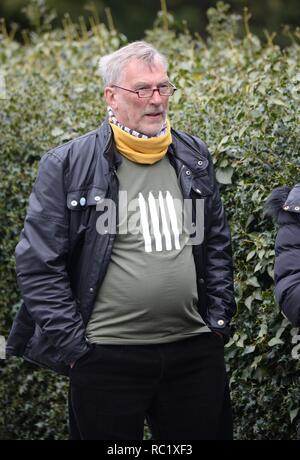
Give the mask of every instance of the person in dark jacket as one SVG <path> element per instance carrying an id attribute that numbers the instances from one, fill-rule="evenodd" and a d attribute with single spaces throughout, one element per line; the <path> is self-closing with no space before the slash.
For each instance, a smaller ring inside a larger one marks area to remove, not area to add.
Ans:
<path id="1" fill-rule="evenodd" d="M 144 418 L 148 421 L 154 439 L 232 439 L 230 399 L 224 361 L 224 344 L 230 332 L 230 321 L 236 309 L 233 292 L 231 245 L 230 233 L 214 175 L 212 160 L 205 144 L 198 138 L 171 128 L 167 115 L 169 99 L 177 89 L 168 78 L 166 58 L 151 45 L 144 42 L 134 42 L 101 59 L 100 63 L 108 114 L 100 128 L 51 150 L 43 156 L 31 196 L 23 230 L 16 251 L 16 270 L 23 301 L 8 338 L 7 353 L 70 376 L 70 439 L 143 439 Z"/>
<path id="2" fill-rule="evenodd" d="M 292 188 L 286 186 L 275 188 L 266 201 L 265 210 L 265 214 L 273 218 L 274 222 L 279 225 L 275 244 L 275 265 L 274 269 L 275 285 L 275 297 L 284 315 L 291 323 L 294 327 L 300 327 L 300 184 L 297 184 Z"/>

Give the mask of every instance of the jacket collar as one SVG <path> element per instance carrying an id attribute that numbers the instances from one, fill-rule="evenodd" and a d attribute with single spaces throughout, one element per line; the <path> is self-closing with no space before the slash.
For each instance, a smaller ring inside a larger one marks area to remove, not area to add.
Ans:
<path id="1" fill-rule="evenodd" d="M 109 124 L 108 115 L 107 115 L 101 125 L 97 131 L 98 144 L 100 148 L 100 152 L 103 152 L 103 155 L 106 159 L 108 161 L 109 169 L 113 168 L 117 168 L 122 161 L 122 157 L 117 150 L 114 143 L 112 130 Z"/>
<path id="2" fill-rule="evenodd" d="M 206 169 L 208 165 L 208 161 L 207 157 L 204 153 L 204 145 L 199 139 L 199 144 L 190 136 L 182 132 L 173 129 L 171 130 L 172 136 L 171 152 L 175 158 L 185 165 L 194 175 L 200 174 L 202 170 Z"/>
<path id="3" fill-rule="evenodd" d="M 174 157 L 174 159 L 185 165 L 195 174 L 199 173 L 199 169 L 204 169 L 208 166 L 208 161 L 205 155 L 201 151 L 201 147 L 193 144 L 190 137 L 183 133 L 172 128 L 171 130 L 172 138 L 172 143 L 169 148 L 168 153 L 170 157 Z M 106 116 L 101 125 L 97 130 L 97 134 L 100 150 L 108 161 L 109 169 L 118 167 L 122 162 L 122 156 L 117 150 L 114 143 L 112 130 L 109 124 L 108 116 Z"/>

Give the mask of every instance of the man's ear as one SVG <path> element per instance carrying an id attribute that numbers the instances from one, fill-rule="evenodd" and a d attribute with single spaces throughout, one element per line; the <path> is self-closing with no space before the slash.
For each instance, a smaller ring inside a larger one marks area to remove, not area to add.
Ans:
<path id="1" fill-rule="evenodd" d="M 106 87 L 104 90 L 104 97 L 108 106 L 109 106 L 114 110 L 118 109 L 117 108 L 117 103 L 115 93 L 113 88 L 111 87 Z"/>

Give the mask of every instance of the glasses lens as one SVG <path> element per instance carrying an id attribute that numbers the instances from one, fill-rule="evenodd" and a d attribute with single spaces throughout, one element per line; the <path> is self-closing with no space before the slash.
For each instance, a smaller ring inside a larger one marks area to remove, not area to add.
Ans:
<path id="1" fill-rule="evenodd" d="M 139 97 L 143 98 L 150 97 L 152 96 L 153 90 L 150 88 L 145 88 L 147 89 L 142 89 L 138 90 L 138 93 Z"/>
<path id="2" fill-rule="evenodd" d="M 169 86 L 162 86 L 164 87 L 160 87 L 159 90 L 160 95 L 164 96 L 168 96 L 173 94 L 174 92 L 174 91 L 173 87 Z"/>
<path id="3" fill-rule="evenodd" d="M 167 85 L 166 86 L 162 86 L 158 88 L 159 94 L 162 96 L 169 96 L 173 95 L 176 89 L 176 88 L 170 85 L 171 86 Z M 141 98 L 145 98 L 152 97 L 155 90 L 148 88 L 144 88 L 146 89 L 141 89 L 137 91 L 139 97 Z"/>

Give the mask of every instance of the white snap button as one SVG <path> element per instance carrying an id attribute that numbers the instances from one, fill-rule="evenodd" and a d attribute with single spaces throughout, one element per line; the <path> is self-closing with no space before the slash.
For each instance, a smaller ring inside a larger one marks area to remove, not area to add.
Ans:
<path id="1" fill-rule="evenodd" d="M 100 196 L 96 196 L 94 197 L 95 201 L 99 202 L 101 199 L 101 197 Z"/>
<path id="2" fill-rule="evenodd" d="M 200 167 L 203 163 L 204 162 L 200 160 L 199 162 L 198 160 L 198 164 Z"/>
<path id="3" fill-rule="evenodd" d="M 224 320 L 218 320 L 218 324 L 219 326 L 223 326 L 224 324 Z"/>
<path id="4" fill-rule="evenodd" d="M 295 209 L 297 211 L 299 211 L 300 210 L 299 206 L 296 206 Z"/>
<path id="5" fill-rule="evenodd" d="M 78 204 L 76 200 L 72 200 L 71 203 L 72 206 L 77 206 L 77 204 Z"/>
<path id="6" fill-rule="evenodd" d="M 288 210 L 289 208 L 289 206 L 285 206 L 284 209 L 284 210 Z"/>
<path id="7" fill-rule="evenodd" d="M 191 174 L 191 173 L 188 169 L 186 172 L 187 177 L 188 176 L 192 175 Z"/>

